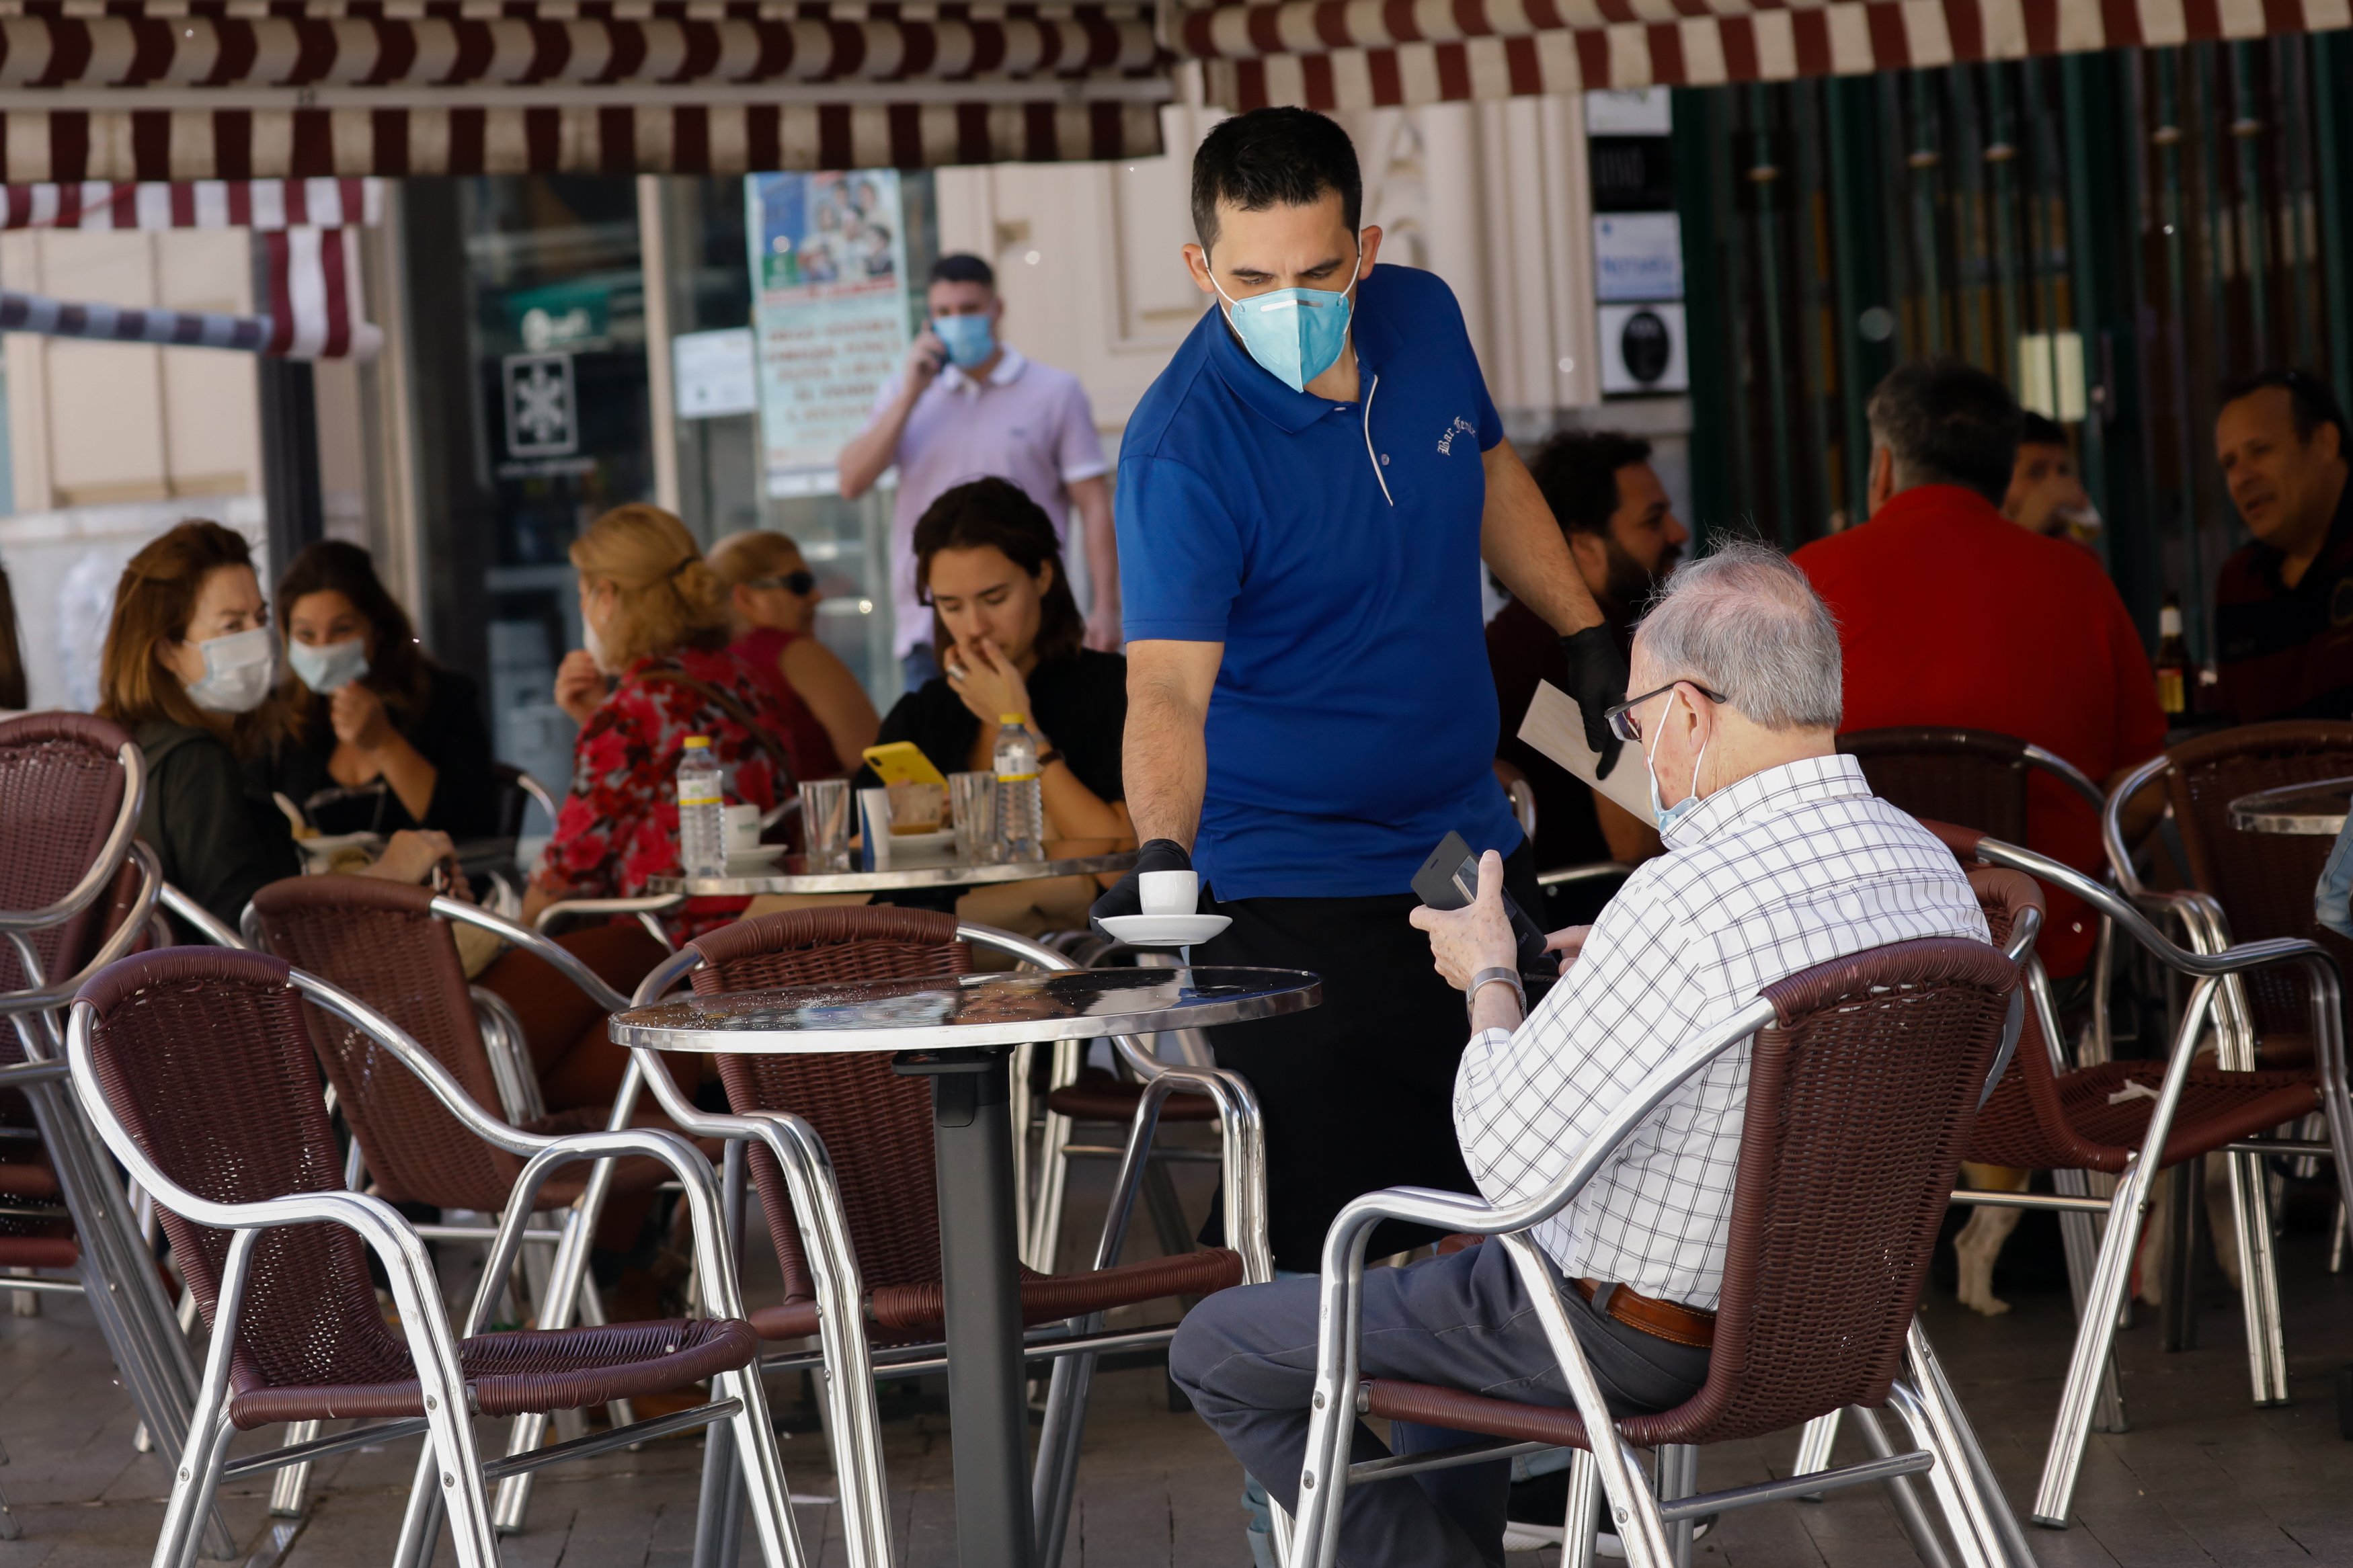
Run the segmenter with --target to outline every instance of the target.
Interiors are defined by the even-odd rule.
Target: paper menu
[[[1518,737],[1642,822],[1651,820],[1651,805],[1640,749],[1636,743],[1626,743],[1608,779],[1598,778],[1599,755],[1587,745],[1580,705],[1571,697],[1549,682],[1540,681],[1518,731]]]

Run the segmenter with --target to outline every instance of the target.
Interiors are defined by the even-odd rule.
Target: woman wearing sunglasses
[[[786,738],[804,778],[842,777],[880,732],[880,716],[850,669],[815,637],[816,611],[823,595],[796,543],[785,534],[748,530],[722,540],[709,555],[709,563],[728,591],[734,637],[733,650],[771,683],[792,722]]]

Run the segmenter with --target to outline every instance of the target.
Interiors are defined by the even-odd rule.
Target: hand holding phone
[[[1476,900],[1479,881],[1479,858],[1458,832],[1449,832],[1411,880],[1411,889],[1426,906],[1441,910],[1463,910]],[[1516,945],[1516,964],[1532,1005],[1558,976],[1557,961],[1548,958],[1546,936],[1505,890],[1499,895]]]

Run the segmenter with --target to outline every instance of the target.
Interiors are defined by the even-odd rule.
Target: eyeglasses
[[[1605,709],[1604,716],[1613,734],[1625,742],[1638,742],[1642,739],[1640,723],[1633,710],[1652,699],[1672,690],[1678,685],[1688,685],[1712,701],[1722,703],[1729,700],[1725,697],[1696,682],[1676,679],[1641,695]]]
[[[750,580],[744,585],[757,589],[785,589],[798,596],[807,596],[816,589],[817,580],[812,572],[803,568],[787,574],[769,576]]]

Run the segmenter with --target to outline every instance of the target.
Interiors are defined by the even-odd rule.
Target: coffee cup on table
[[[762,830],[760,808],[756,805],[740,804],[723,806],[727,852],[731,855],[744,855],[756,851],[760,847]]]
[[[1198,872],[1193,870],[1143,872],[1138,879],[1141,912],[1152,916],[1192,915],[1198,912],[1199,887]]]

